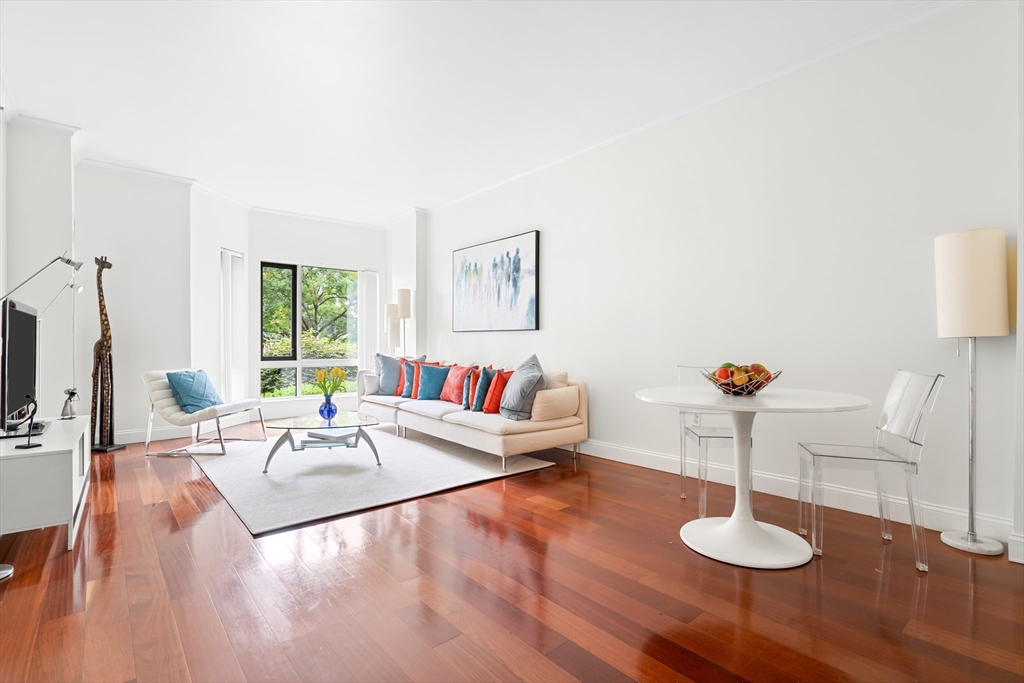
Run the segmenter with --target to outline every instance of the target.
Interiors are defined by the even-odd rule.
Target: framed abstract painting
[[[539,330],[539,230],[520,234],[453,251],[453,332]]]

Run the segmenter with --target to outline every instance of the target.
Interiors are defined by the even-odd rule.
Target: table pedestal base
[[[746,520],[719,517],[693,520],[681,527],[680,536],[685,544],[696,552],[719,561],[744,567],[764,569],[780,569],[800,566],[812,560],[811,546],[799,536],[782,528],[750,519]]]

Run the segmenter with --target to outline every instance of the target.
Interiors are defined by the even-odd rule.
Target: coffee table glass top
[[[378,425],[380,420],[371,416],[351,411],[339,411],[336,416],[329,421],[325,420],[317,414],[295,417],[266,420],[266,427],[272,429],[281,429],[310,430],[340,428],[351,428]]]

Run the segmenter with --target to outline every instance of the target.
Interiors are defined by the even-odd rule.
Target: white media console
[[[32,437],[33,442],[39,441],[41,447],[23,450],[15,449],[16,445],[26,443],[26,438],[11,438],[0,440],[0,535],[15,532],[64,524],[68,524],[68,550],[73,549],[90,481],[90,465],[89,418],[81,416],[66,420],[53,418],[43,435]]]

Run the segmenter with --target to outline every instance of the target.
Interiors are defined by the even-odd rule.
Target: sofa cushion
[[[396,391],[400,378],[401,366],[401,360],[398,358],[377,353],[375,357],[378,365],[379,384],[378,391],[381,395],[394,395]]]
[[[545,382],[544,390],[563,388],[569,386],[567,372],[544,372]]]
[[[407,401],[400,406],[400,410],[436,419],[441,419],[449,413],[458,412],[462,412],[461,406],[446,401],[436,400],[418,400],[414,401]]]
[[[461,404],[463,399],[465,379],[472,373],[473,366],[460,366],[456,364],[450,367],[448,375],[440,395],[440,399],[454,403]]]
[[[496,414],[500,412],[501,398],[505,388],[514,371],[506,371],[498,370],[495,375],[488,390],[486,398],[483,407],[483,413]]]
[[[446,381],[450,373],[450,368],[437,366],[433,366],[426,364],[420,364],[420,379],[416,395],[417,400],[439,400]]]
[[[535,354],[518,366],[510,378],[502,394],[499,411],[502,416],[514,420],[530,420],[532,409],[537,392],[545,388],[545,379],[542,368]]]
[[[582,424],[582,420],[576,415],[542,422],[533,422],[528,420],[520,421],[509,420],[498,414],[490,414],[457,410],[445,415],[442,419],[446,422],[470,427],[498,435],[515,434],[549,430],[573,426]]]
[[[174,396],[183,411],[190,414],[224,403],[204,370],[193,370],[167,372],[167,378]]]
[[[362,401],[393,407],[396,407],[411,400],[409,399],[397,396],[367,395],[363,395]]]
[[[531,420],[537,422],[547,421],[576,414],[579,409],[579,392],[577,386],[567,386],[556,389],[545,389],[537,393],[532,409]]]
[[[467,375],[464,380],[462,402],[462,406],[464,410],[471,410],[474,397],[481,373],[481,369],[477,368],[473,368]]]
[[[497,372],[497,371],[489,367],[481,369],[481,373],[473,399],[471,409],[475,412],[482,412],[487,395],[491,384]]]
[[[363,394],[375,395],[379,393],[380,387],[380,374],[371,374],[367,373],[363,375]]]

